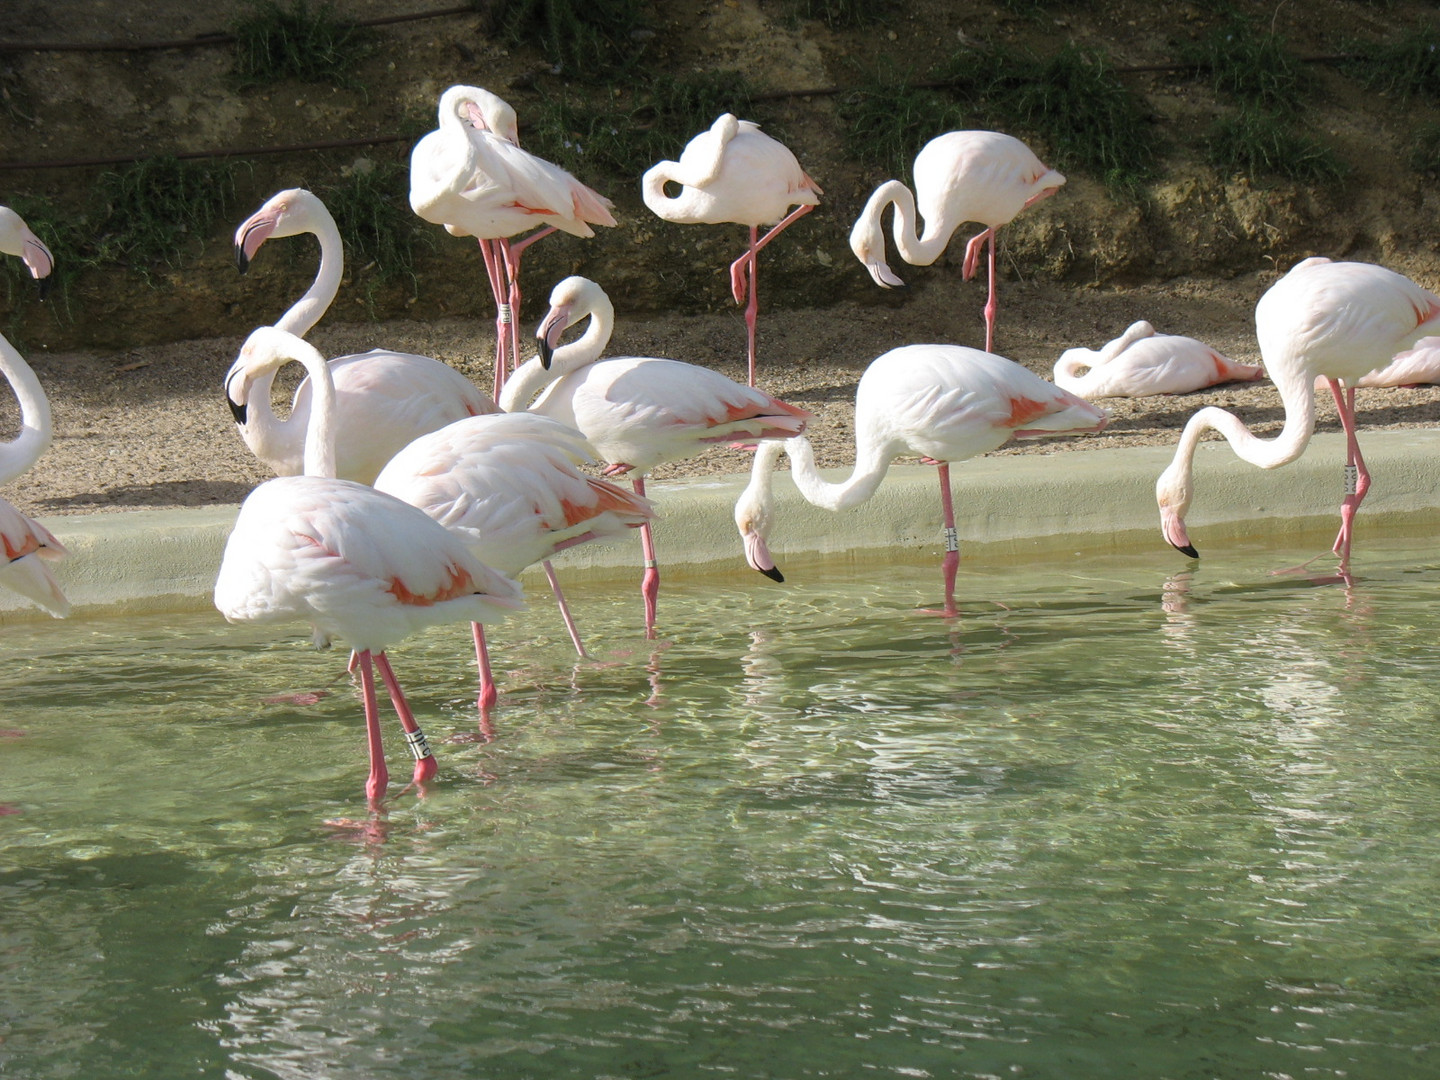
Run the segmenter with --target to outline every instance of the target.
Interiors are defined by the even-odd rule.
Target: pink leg
[[[640,526],[644,571],[642,579],[642,598],[644,602],[646,638],[654,638],[658,603],[658,594],[660,579],[650,521]],[[632,481],[633,488],[637,495],[643,498],[645,494],[644,479],[640,478]]]
[[[587,654],[580,639],[577,629],[568,607],[557,577],[549,560],[544,560],[542,564],[555,597],[563,620],[578,655],[582,658],[586,658]]]
[[[510,332],[513,321],[508,301],[508,290],[505,284],[503,261],[495,246],[497,241],[482,239],[479,242],[497,308],[496,329],[495,375],[493,395],[498,402],[505,378],[507,350]]]
[[[406,742],[415,760],[412,782],[423,793],[423,785],[437,774],[438,766],[422,731],[415,720],[392,669],[387,654],[383,651],[374,655],[375,663],[405,733]]]
[[[954,595],[959,562],[958,543],[948,463],[942,462],[938,466],[941,494],[946,552],[942,561],[942,575],[944,583],[944,606],[942,614],[946,617],[954,617],[959,615]]]
[[[531,244],[557,231],[554,226],[546,226],[535,231],[516,243],[505,240],[501,242],[507,278],[508,304],[512,317],[510,332],[510,354],[509,371],[519,367],[521,295],[519,271],[521,255]]]
[[[996,268],[996,244],[993,230],[992,229],[988,243],[988,294],[984,312],[986,328],[986,352],[993,352],[993,340],[996,315],[998,310]]]
[[[359,651],[357,655],[364,703],[370,771],[366,786],[367,800],[372,809],[379,809],[388,785],[388,771],[386,767],[379,722],[371,653],[367,651]]]
[[[1371,479],[1360,452],[1357,435],[1354,401],[1355,389],[1351,387],[1342,389],[1337,381],[1330,379],[1328,383],[1334,397],[1347,440],[1346,494],[1341,507],[1342,524],[1332,551],[1340,557],[1339,572],[1347,576],[1353,533],[1354,517],[1370,486]]]
[[[758,253],[783,230],[813,209],[813,205],[803,205],[798,207],[759,239],[757,227],[750,227],[750,243],[746,254],[732,264],[731,269],[732,292],[737,304],[748,302],[746,313],[748,341],[749,386],[756,386],[756,321],[758,313]]]
[[[479,672],[479,693],[477,705],[483,721],[498,702],[498,691],[493,680],[483,627],[480,623],[472,623],[472,634],[475,646],[477,665]]]

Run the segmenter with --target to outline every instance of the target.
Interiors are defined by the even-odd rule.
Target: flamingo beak
[[[246,273],[251,261],[261,245],[272,235],[279,222],[274,215],[254,216],[241,225],[236,235],[234,248],[236,266],[241,274]]]
[[[537,348],[543,368],[548,371],[551,366],[553,355],[559,344],[560,337],[569,326],[568,310],[564,308],[552,308],[538,327],[536,333],[538,343]]]
[[[785,579],[771,557],[765,540],[752,528],[743,533],[743,542],[748,564],[754,569],[776,582],[783,582]]]

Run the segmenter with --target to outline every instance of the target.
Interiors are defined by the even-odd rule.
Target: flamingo
[[[1266,291],[1256,306],[1256,328],[1263,364],[1280,393],[1286,414],[1282,430],[1273,440],[1258,439],[1235,415],[1213,406],[1201,409],[1186,422],[1173,460],[1156,481],[1156,494],[1164,537],[1191,559],[1198,557],[1183,522],[1192,499],[1193,455],[1204,431],[1219,430],[1242,460],[1269,470],[1298,459],[1309,443],[1316,421],[1314,384],[1322,376],[1333,394],[1347,441],[1346,492],[1341,508],[1341,527],[1331,551],[1339,557],[1338,576],[1348,581],[1354,517],[1371,483],[1358,447],[1353,383],[1440,327],[1440,298],[1402,275],[1378,265],[1313,257],[1300,262]]]
[[[1090,400],[1109,397],[1137,397],[1165,394],[1183,394],[1221,383],[1236,381],[1254,381],[1264,377],[1263,366],[1236,363],[1195,339],[1176,335],[1158,335],[1150,322],[1136,321],[1121,335],[1098,350],[1074,348],[1065,351],[1053,367],[1053,381],[1062,388]]]
[[[58,618],[69,614],[70,604],[46,563],[63,557],[68,552],[56,537],[43,526],[0,497],[0,543],[5,561],[0,567],[0,582]],[[19,404],[21,429],[15,438],[0,444],[0,484],[8,483],[28,470],[50,445],[53,429],[48,399],[34,372],[7,339],[0,335],[0,370]],[[37,283],[50,275],[55,261],[50,251],[14,210],[0,205],[0,253],[21,258]]]
[[[370,484],[389,457],[416,437],[464,417],[498,411],[495,402],[452,367],[429,357],[378,349],[337,358],[328,363],[336,387],[338,418],[336,432],[338,477]],[[343,272],[343,246],[334,218],[318,197],[305,189],[288,189],[273,196],[238,228],[234,239],[237,264],[243,273],[267,238],[313,233],[320,242],[320,267],[312,286],[274,325],[303,338],[325,313],[336,295]],[[300,474],[311,405],[311,384],[308,378],[296,388],[289,418],[280,421],[271,408],[271,386],[281,363],[259,360],[260,351],[243,354],[225,377],[226,395],[241,435],[255,457],[279,475]]]
[[[326,363],[317,351],[293,333],[266,326],[252,332],[241,353],[295,360],[305,365],[316,391],[307,433],[303,475],[279,477],[261,484],[245,499],[225,548],[212,599],[227,621],[262,623],[303,620],[313,624],[317,645],[339,637],[355,650],[363,693],[370,763],[366,792],[370,807],[379,808],[389,782],[380,733],[372,658],[399,717],[415,761],[413,783],[420,789],[437,771],[435,760],[393,673],[385,649],[417,630],[454,621],[492,622],[523,606],[519,584],[476,559],[459,538],[406,502],[357,482],[336,479],[335,431],[337,394]]]
[[[727,112],[687,144],[678,161],[660,161],[642,177],[642,197],[647,207],[664,220],[685,224],[737,223],[749,227],[749,247],[730,267],[732,293],[738,305],[748,302],[745,315],[748,335],[749,386],[756,385],[757,255],[775,236],[818,204],[822,190],[803,170],[793,153],[783,144],[763,133],[755,122],[739,120]],[[673,196],[667,194],[666,183],[680,184],[680,192]],[[758,229],[761,225],[773,225],[761,239]]]
[[[543,565],[578,654],[586,656],[549,559],[558,552],[588,542],[614,538],[649,521],[654,512],[649,501],[607,481],[583,474],[578,466],[593,462],[593,452],[579,432],[538,413],[504,413],[464,419],[414,441],[387,464],[374,485],[418,508],[462,538],[479,561],[513,578],[536,561]],[[481,623],[472,626],[480,678],[479,706],[483,718],[498,700]]]
[[[1024,143],[1010,136],[992,131],[952,131],[932,139],[921,150],[913,162],[914,194],[898,180],[887,181],[872,193],[850,233],[850,247],[878,285],[889,288],[904,285],[886,263],[882,217],[887,205],[894,204],[893,236],[901,258],[913,265],[930,266],[946,248],[955,230],[968,220],[987,226],[967,243],[962,275],[968,281],[977,271],[981,248],[988,245],[989,292],[984,310],[987,352],[992,350],[997,307],[995,233],[1023,209],[1051,195],[1067,181],[1062,174],[1046,167]],[[917,210],[924,219],[924,232],[917,235]]]
[[[580,182],[566,170],[520,149],[514,110],[499,97],[479,87],[459,85],[449,87],[438,100],[438,128],[422,138],[412,151],[410,169],[410,205],[417,215],[457,236],[474,236],[478,239],[497,307],[497,367],[494,394],[498,398],[509,368],[518,363],[519,270],[521,254],[530,244],[557,230],[587,239],[594,236],[592,225],[615,226],[611,201]],[[537,230],[514,244],[508,239],[533,228]]]
[[[1419,339],[1413,347],[1396,354],[1387,366],[1368,373],[1353,383],[1357,387],[1398,387],[1413,388],[1425,385],[1440,384],[1440,336],[1430,336]],[[1316,383],[1317,390],[1323,388],[1324,382],[1321,376]]]
[[[948,465],[988,452],[1011,440],[1095,432],[1103,428],[1107,415],[1098,407],[1042,379],[1011,360],[964,346],[920,343],[893,349],[872,361],[857,384],[855,407],[855,464],[849,478],[837,484],[825,481],[817,469],[812,446],[806,437],[761,443],[753,463],[750,483],[735,504],[735,520],[751,567],[777,580],[783,580],[769,552],[767,540],[773,517],[771,474],[782,450],[791,458],[793,479],[803,497],[815,506],[834,511],[852,508],[873,497],[895,457],[906,452],[919,454],[924,463],[938,465],[946,545],[942,568],[945,598],[942,615],[955,617],[954,587],[959,557]]]
[[[629,474],[636,494],[644,497],[644,476],[657,465],[697,456],[712,444],[788,437],[802,433],[811,414],[753,388],[742,386],[707,368],[670,359],[647,357],[600,358],[613,330],[615,308],[601,287],[592,280],[572,275],[555,286],[550,296],[550,308],[537,330],[540,354],[520,367],[502,391],[502,407],[508,412],[530,409],[581,431],[603,461],[607,478]],[[644,572],[641,588],[647,637],[653,637],[660,579],[650,523],[641,526]],[[589,325],[577,340],[560,346],[561,334],[588,317]]]

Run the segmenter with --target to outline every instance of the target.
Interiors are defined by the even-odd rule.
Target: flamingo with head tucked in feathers
[[[1133,397],[1187,393],[1230,381],[1252,381],[1264,378],[1264,367],[1237,363],[1192,337],[1157,334],[1152,324],[1143,320],[1133,323],[1123,334],[1097,350],[1074,348],[1064,351],[1054,366],[1052,377],[1055,384],[1090,401],[1108,397]]]
[[[70,604],[46,563],[63,557],[67,551],[50,531],[6,501],[0,498],[0,583],[25,597],[56,617],[69,615]],[[28,470],[50,445],[53,431],[49,401],[33,371],[7,339],[0,335],[0,371],[14,394],[20,409],[20,430],[15,438],[0,444],[0,484],[8,483]],[[54,260],[50,250],[29,228],[19,214],[7,207],[0,206],[0,254],[20,257],[35,280],[41,283],[53,270]]]
[[[849,246],[877,283],[886,288],[904,285],[886,264],[883,214],[887,206],[894,205],[893,237],[900,256],[909,264],[929,266],[943,253],[956,229],[969,220],[986,226],[967,243],[962,275],[968,281],[976,273],[982,248],[988,247],[988,295],[984,310],[987,352],[993,349],[997,298],[995,233],[1023,209],[1055,193],[1067,180],[1062,174],[1045,166],[1025,144],[1010,136],[992,131],[953,131],[934,138],[921,149],[913,164],[914,193],[897,180],[887,181],[872,193],[851,231]],[[917,232],[917,211],[924,220],[924,233]]]
[[[605,476],[631,475],[636,494],[644,496],[644,475],[657,465],[696,456],[712,445],[788,437],[802,433],[810,414],[758,390],[740,385],[710,369],[670,359],[649,357],[600,358],[614,327],[614,306],[598,284],[582,277],[570,277],[557,284],[551,293],[549,310],[537,329],[540,355],[521,366],[504,388],[501,406],[508,411],[529,410],[547,415],[581,432],[606,464]],[[645,571],[642,584],[647,635],[654,636],[659,575],[650,523],[641,526]],[[587,319],[589,323],[581,337],[568,344],[559,344],[565,330]]]
[[[370,483],[390,456],[415,438],[464,417],[498,411],[494,401],[453,368],[430,357],[377,349],[328,361],[337,396],[337,475],[341,478]],[[318,273],[311,287],[274,325],[303,338],[323,316],[335,297],[343,274],[343,246],[334,218],[319,198],[302,188],[278,192],[238,227],[235,237],[236,262],[243,273],[267,239],[310,233],[318,238],[321,253]],[[242,437],[256,457],[280,476],[300,474],[313,391],[308,378],[297,387],[289,416],[281,421],[271,408],[271,387],[283,360],[242,353],[225,378],[226,396]]]
[[[1163,535],[1176,549],[1193,558],[1198,556],[1183,522],[1193,497],[1193,459],[1202,434],[1209,429],[1219,431],[1242,460],[1269,470],[1298,459],[1309,443],[1316,423],[1315,388],[1317,377],[1325,380],[1334,398],[1347,441],[1346,492],[1341,508],[1341,525],[1331,552],[1339,557],[1338,575],[1348,581],[1354,517],[1372,481],[1358,446],[1354,383],[1422,338],[1440,331],[1440,297],[1394,271],[1370,263],[1338,262],[1317,256],[1300,262],[1264,293],[1256,307],[1256,332],[1265,369],[1279,391],[1286,412],[1283,429],[1269,441],[1253,435],[1239,418],[1217,407],[1206,407],[1193,414],[1183,429],[1174,459],[1157,480],[1156,491]]]
[[[374,486],[415,506],[460,537],[482,563],[512,577],[536,562],[542,563],[577,651],[586,656],[549,560],[558,552],[586,543],[615,538],[649,522],[654,513],[649,501],[612,483],[583,473],[580,466],[594,461],[594,453],[579,432],[548,417],[530,413],[505,413],[469,418],[417,439],[389,461]],[[491,671],[483,626],[477,622],[472,628],[480,677],[479,705],[483,720],[499,697]]]
[[[818,204],[822,189],[803,171],[792,151],[761,131],[757,124],[725,113],[706,131],[692,138],[677,161],[660,161],[642,177],[642,197],[648,208],[665,220],[678,223],[737,223],[749,227],[749,249],[730,267],[731,289],[737,304],[748,303],[745,315],[748,334],[749,386],[756,385],[756,328],[758,309],[758,252],[779,233]],[[675,196],[667,192],[668,183],[681,187]],[[759,226],[773,226],[760,238]]]
[[[412,151],[410,167],[410,205],[417,215],[457,236],[477,237],[497,306],[497,367],[494,393],[497,399],[509,369],[518,363],[519,270],[521,254],[529,245],[557,229],[585,239],[594,236],[593,225],[614,226],[613,204],[563,169],[520,148],[513,109],[495,94],[478,87],[458,85],[449,88],[439,97],[437,129],[423,137]],[[513,244],[510,238],[533,229],[532,234]]]
[[[335,393],[329,370],[319,353],[297,336],[270,326],[253,331],[241,352],[274,361],[295,360],[307,367],[316,395],[305,444],[304,475],[280,477],[261,484],[245,499],[225,548],[214,592],[215,607],[231,622],[267,623],[301,620],[312,624],[318,644],[338,637],[355,650],[363,694],[370,762],[366,791],[371,807],[379,807],[388,783],[372,669],[372,658],[391,698],[416,761],[413,779],[418,788],[436,774],[436,762],[391,669],[385,649],[419,629],[456,621],[491,622],[524,605],[518,584],[477,560],[460,539],[412,505],[362,484],[335,478]]]
[[[895,457],[909,452],[938,467],[946,543],[943,565],[945,616],[957,615],[954,588],[959,558],[948,465],[994,450],[1011,440],[1095,432],[1105,426],[1106,414],[1098,407],[1045,381],[1011,360],[967,347],[931,344],[903,346],[885,353],[871,363],[857,384],[855,410],[855,462],[850,478],[838,483],[827,482],[819,473],[809,440],[803,437],[760,444],[753,463],[750,483],[735,504],[735,519],[750,566],[776,580],[783,580],[768,549],[768,536],[774,517],[771,475],[782,450],[790,457],[794,482],[805,499],[816,506],[835,511],[853,508],[874,496]]]

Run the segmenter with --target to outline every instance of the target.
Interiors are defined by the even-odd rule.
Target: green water
[[[392,656],[440,759],[441,775],[423,801],[407,795],[367,831],[326,823],[365,817],[363,723],[348,682],[313,706],[261,704],[264,696],[322,686],[345,658],[203,615],[0,628],[0,901],[0,1077],[376,1078],[1249,1077],[1440,1077],[1440,640],[1435,609],[1440,560],[1428,538],[1385,544],[1367,537],[1352,588],[1265,575],[1293,555],[1262,549],[1213,551],[1190,578],[1172,552],[1016,566],[964,566],[957,625],[913,612],[938,600],[934,562],[787,567],[791,582],[668,575],[661,597],[662,647],[642,640],[633,588],[571,593],[598,662],[577,665],[546,602],[492,636],[503,698],[493,743],[445,741],[475,729],[468,633],[458,626],[413,639]],[[386,715],[395,792],[409,773],[396,726]]]

